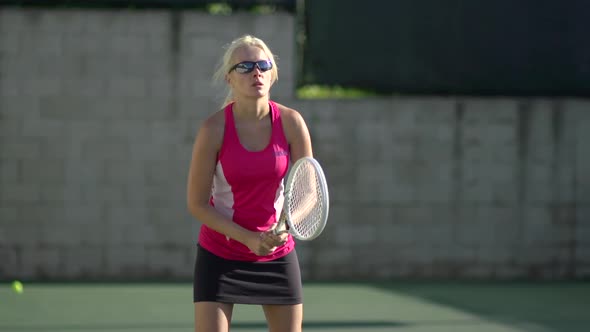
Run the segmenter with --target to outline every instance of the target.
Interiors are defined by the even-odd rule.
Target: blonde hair
[[[226,46],[226,50],[213,76],[214,82],[219,83],[224,82],[225,78],[233,64],[232,62],[235,51],[241,47],[250,46],[257,47],[262,49],[274,66],[271,70],[271,87],[278,79],[278,68],[275,61],[275,57],[266,44],[262,40],[251,35],[245,35],[234,40],[228,45]],[[221,106],[224,107],[233,101],[232,90],[227,86],[227,93],[224,101]]]

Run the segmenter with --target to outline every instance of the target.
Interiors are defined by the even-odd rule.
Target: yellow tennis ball
[[[13,291],[19,294],[23,293],[24,290],[23,285],[20,281],[13,281],[12,283],[12,287]]]

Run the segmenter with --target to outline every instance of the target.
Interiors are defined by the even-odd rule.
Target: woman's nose
[[[262,71],[260,69],[258,65],[256,65],[253,70],[253,74],[256,76],[258,76],[262,74]]]

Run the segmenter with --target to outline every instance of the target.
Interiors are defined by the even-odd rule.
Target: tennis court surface
[[[541,283],[511,282],[498,283],[480,282],[390,282],[386,283],[305,283],[305,316],[304,331],[380,332],[384,331],[403,332],[417,331],[448,332],[582,332],[590,331],[590,282],[567,283],[563,282]],[[135,284],[25,283],[24,293],[18,294],[12,291],[9,283],[1,283],[0,288],[0,332],[77,331],[133,332],[138,331],[160,332],[193,331],[192,289],[190,284],[139,283]],[[242,332],[267,331],[260,306],[235,306],[232,330]]]

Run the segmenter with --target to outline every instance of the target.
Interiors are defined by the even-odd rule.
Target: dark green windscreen
[[[508,95],[590,95],[590,1],[578,0],[517,0],[474,1],[470,0],[305,0],[300,11],[300,29],[305,29],[306,37],[302,52],[302,72],[299,77],[299,85],[314,84],[358,87],[385,93]]]

